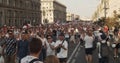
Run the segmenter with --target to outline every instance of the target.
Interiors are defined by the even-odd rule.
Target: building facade
[[[92,20],[97,20],[97,19],[105,16],[105,3],[106,5],[106,17],[112,18],[113,16],[114,18],[114,12],[116,12],[116,14],[120,15],[120,0],[101,0],[100,3],[97,8],[92,18],[94,19]]]
[[[66,17],[66,21],[71,21],[80,20],[80,16],[69,12],[67,12]]]
[[[108,14],[109,4],[109,0],[100,0],[100,1],[92,17],[93,21],[95,21],[102,17],[105,17],[106,16],[107,18]]]
[[[0,0],[0,24],[1,26],[7,24],[5,25],[12,26],[17,26],[21,27],[25,22],[29,23],[28,22],[32,24],[33,25],[35,25],[42,22],[40,22],[41,20],[41,13],[40,9],[41,3],[40,5],[40,0]]]
[[[43,24],[48,23],[53,23],[58,21],[62,22],[60,21],[66,21],[66,6],[55,0],[41,0],[41,10],[42,14],[41,12],[42,18],[41,20]]]
[[[113,17],[114,16],[114,12],[117,12],[115,13],[120,15],[120,0],[109,0],[109,4],[108,15],[109,17]]]

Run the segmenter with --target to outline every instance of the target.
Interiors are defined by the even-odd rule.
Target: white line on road
[[[77,50],[80,44],[80,41],[79,43],[76,47],[72,54],[68,59],[67,63],[69,63],[73,56]]]

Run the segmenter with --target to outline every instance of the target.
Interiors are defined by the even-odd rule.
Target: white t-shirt
[[[85,44],[85,48],[92,48],[93,46],[93,42],[94,38],[91,36],[86,35],[84,38]]]
[[[69,38],[69,34],[67,32],[65,35],[65,38]]]
[[[42,44],[44,47],[47,41],[47,39],[45,38],[40,38],[42,42]]]
[[[64,41],[59,40],[57,40],[55,44],[55,47],[59,46],[59,44],[61,44],[67,49],[67,50],[64,50],[62,47],[59,53],[57,53],[57,57],[60,58],[67,58],[68,53],[68,45],[67,40],[66,42],[65,40],[63,44],[61,43]]]
[[[42,46],[45,46],[46,42],[47,44],[47,39],[46,38],[42,38],[37,35],[36,37],[42,41]]]
[[[99,31],[94,31],[94,35],[98,37],[99,35]]]
[[[37,57],[31,56],[29,55],[21,59],[21,63],[28,63],[34,59],[38,58]],[[33,62],[36,63],[42,63],[44,62],[38,61]]]
[[[53,50],[51,49],[50,45],[54,47],[55,43],[54,42],[50,43],[47,42],[46,44],[47,48],[47,56],[51,55],[55,55],[55,50]]]

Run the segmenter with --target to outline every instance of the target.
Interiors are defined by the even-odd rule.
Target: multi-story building
[[[116,13],[117,14],[120,15],[120,0],[101,0],[99,5],[98,5],[97,9],[94,14],[93,17],[92,17],[94,20],[97,20],[98,18],[105,17],[105,9],[106,9],[106,17],[109,17],[109,18],[114,17],[114,14]],[[105,4],[106,4],[106,8],[105,8]],[[116,12],[114,13],[114,12]]]
[[[20,27],[26,22],[28,22],[32,24],[33,25],[35,25],[42,22],[40,22],[41,18],[41,13],[40,9],[41,3],[40,5],[40,0],[0,0],[0,24],[1,26],[5,24],[11,26],[20,26]]]
[[[66,21],[73,21],[74,19],[74,14],[70,13],[67,13],[66,17]]]
[[[81,19],[80,18],[80,16],[78,15],[67,12],[66,17],[66,21],[73,21]]]
[[[114,12],[117,12],[115,13],[120,15],[120,0],[109,0],[109,4],[108,15],[109,17],[113,17],[114,16]]]
[[[41,0],[41,10],[42,14],[41,12],[42,18],[41,20],[43,24],[48,23],[53,23],[57,21],[66,21],[66,6],[55,0]]]
[[[100,0],[100,2],[98,6],[97,7],[97,8],[92,17],[93,20],[95,21],[100,18],[103,17],[108,17],[108,12],[109,4],[109,0]]]

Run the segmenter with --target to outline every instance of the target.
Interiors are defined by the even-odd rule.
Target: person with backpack
[[[40,39],[36,38],[32,38],[29,44],[30,55],[28,55],[25,57],[21,59],[21,63],[44,63],[38,60],[40,59],[38,58],[40,53],[42,49],[42,41]]]
[[[109,47],[107,42],[108,40],[107,36],[103,30],[98,31],[101,33],[100,38],[100,46],[98,48],[99,61],[99,63],[109,63],[108,59],[109,61],[109,59],[108,55],[109,57]]]

